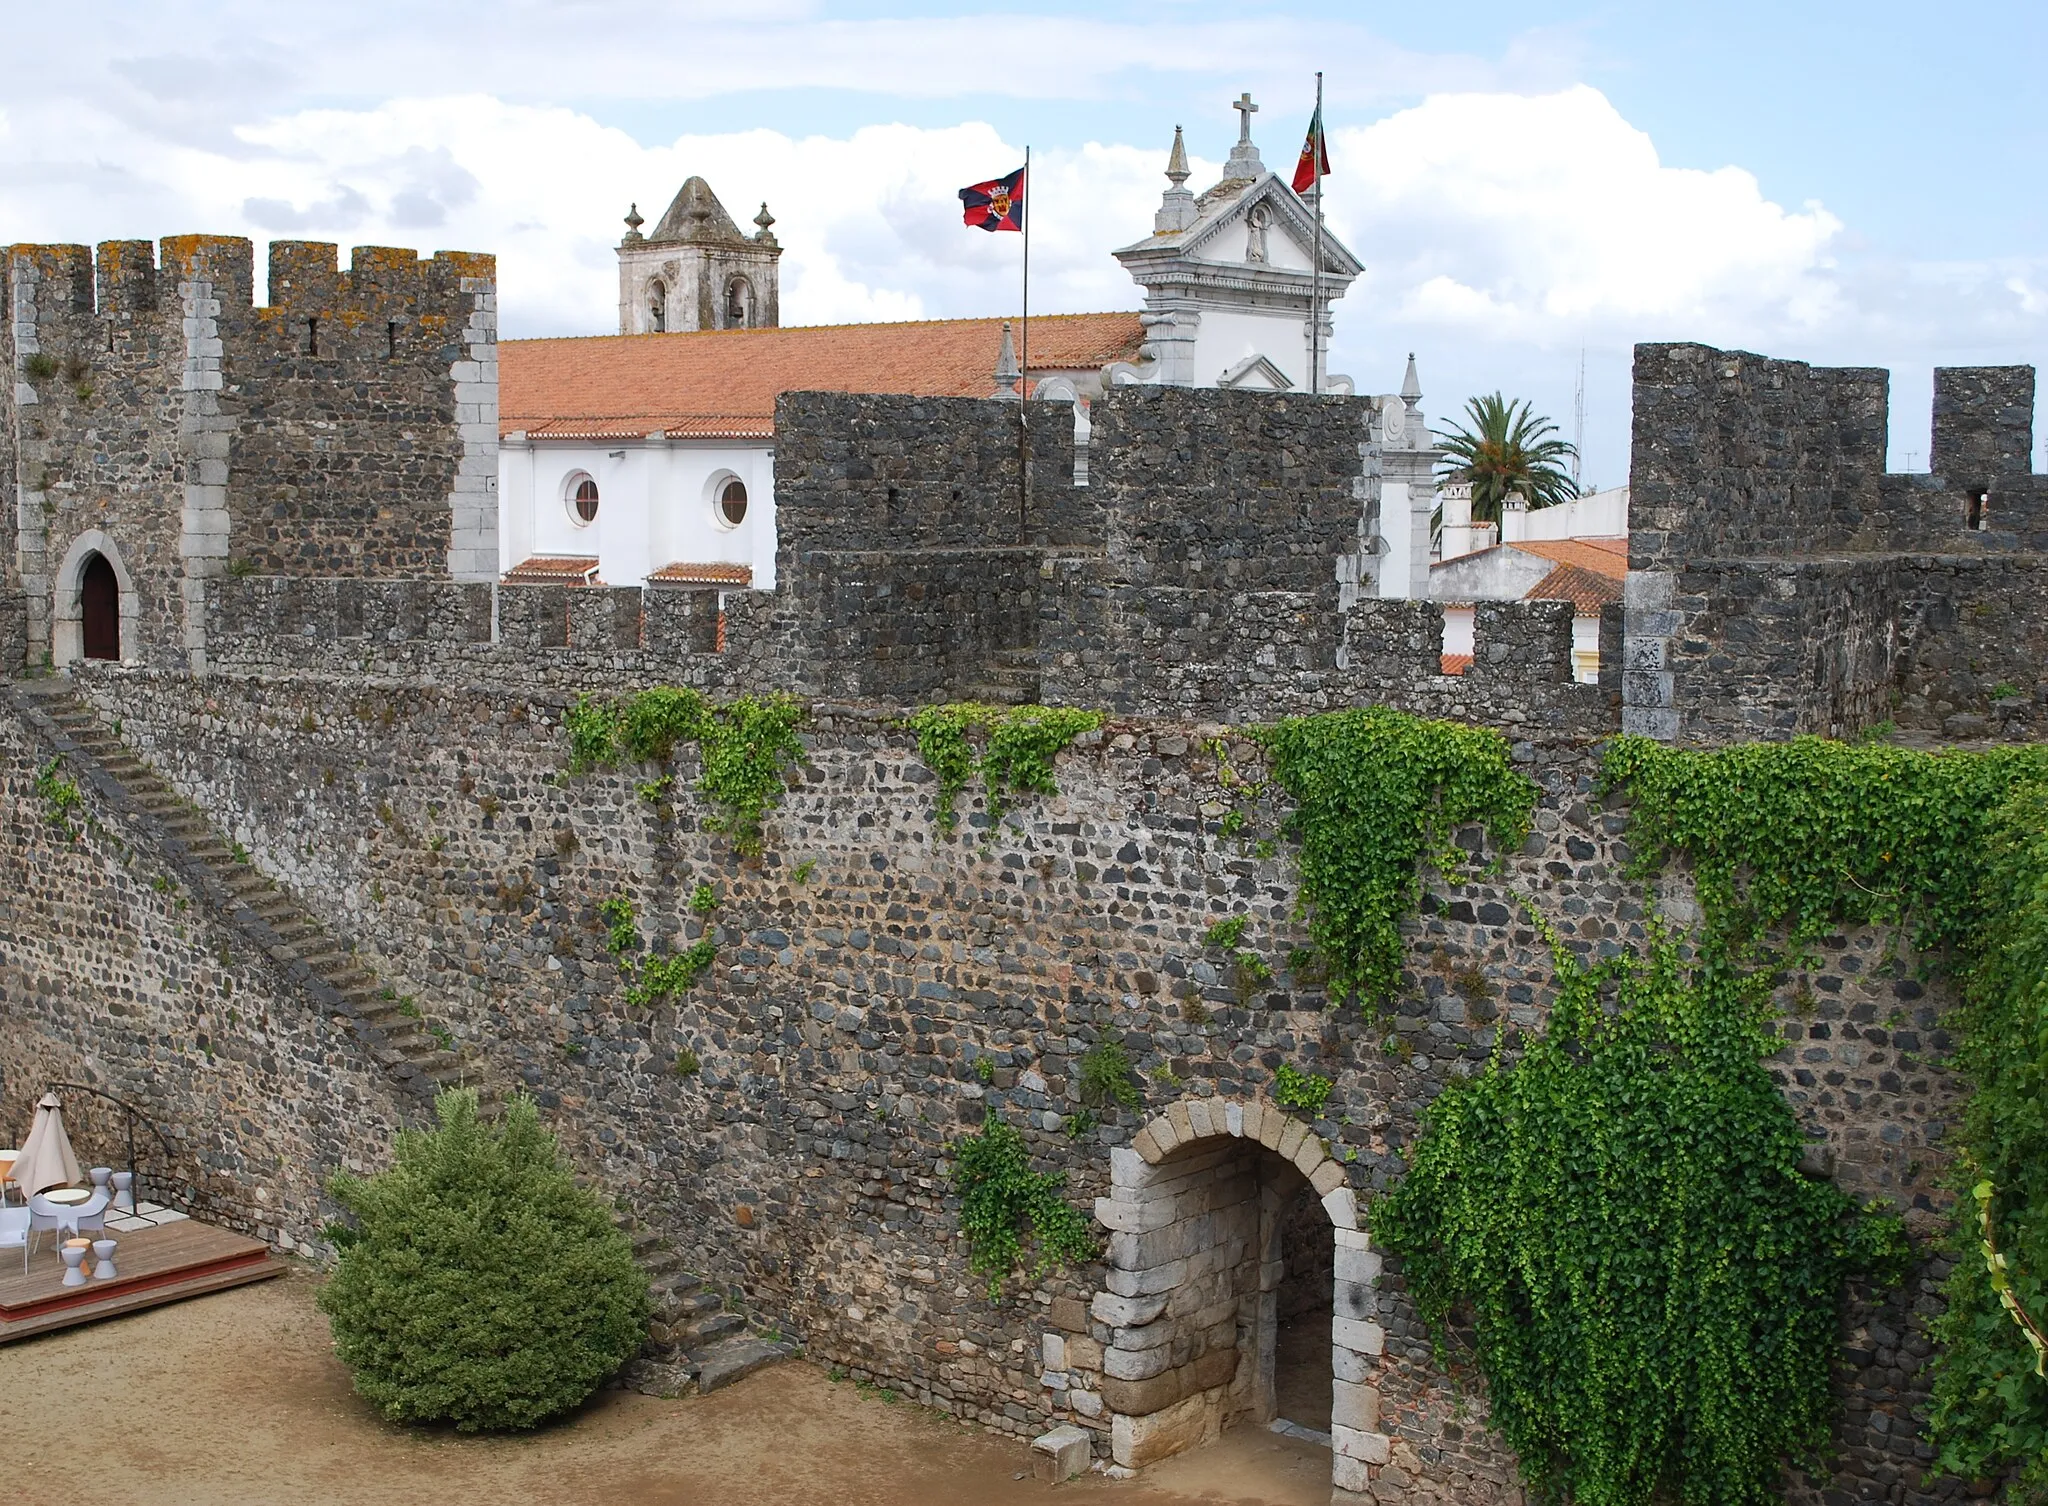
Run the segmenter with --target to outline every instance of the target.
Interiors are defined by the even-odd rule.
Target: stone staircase
[[[195,807],[183,800],[73,693],[67,680],[16,681],[5,689],[29,723],[43,730],[75,779],[133,818],[194,895],[301,985],[323,1012],[349,1016],[366,1051],[397,1084],[423,1099],[464,1081],[464,1060],[435,1039],[410,1002],[388,987],[296,899],[250,865]],[[485,1104],[497,1100],[489,1085],[476,1085]]]
[[[649,1340],[640,1357],[627,1366],[620,1379],[625,1387],[654,1395],[677,1396],[694,1387],[698,1393],[709,1393],[798,1352],[798,1345],[785,1338],[755,1333],[745,1317],[729,1308],[721,1294],[684,1268],[682,1257],[664,1237],[621,1221],[621,1227],[632,1237],[636,1262],[650,1275],[652,1305]]]
[[[0,683],[2,694],[66,764],[68,776],[132,820],[197,901],[216,911],[229,927],[300,983],[317,1008],[352,1020],[361,1044],[393,1080],[426,1103],[442,1088],[463,1083],[464,1063],[458,1054],[439,1045],[418,1015],[297,900],[245,861],[200,811],[182,799],[72,692],[67,680],[53,679]],[[665,1238],[620,1221],[633,1240],[634,1257],[651,1278],[652,1304],[649,1344],[621,1375],[621,1384],[654,1394],[713,1391],[799,1351],[793,1342],[756,1333],[703,1279],[685,1270],[681,1256]],[[501,1096],[488,1084],[476,1084],[482,1106],[496,1105]]]

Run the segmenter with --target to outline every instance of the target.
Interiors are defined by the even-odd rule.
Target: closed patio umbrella
[[[22,1146],[13,1168],[12,1178],[25,1194],[33,1195],[50,1188],[74,1185],[82,1179],[82,1173],[62,1121],[60,1099],[53,1093],[46,1093],[39,1101],[31,1132]]]

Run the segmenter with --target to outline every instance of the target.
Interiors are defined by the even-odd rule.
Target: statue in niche
[[[1272,218],[1270,208],[1262,203],[1252,207],[1247,216],[1247,240],[1246,259],[1248,263],[1263,264],[1268,261],[1268,233]]]

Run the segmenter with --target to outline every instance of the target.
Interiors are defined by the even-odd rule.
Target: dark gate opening
[[[1327,1433],[1331,1427],[1333,1396],[1332,1333],[1335,1245],[1334,1227],[1313,1188],[1298,1177],[1279,1213],[1279,1257],[1284,1266],[1276,1292],[1275,1399],[1277,1416],[1314,1432]]]
[[[114,570],[105,557],[95,552],[88,557],[81,576],[80,600],[84,657],[118,661],[121,657],[119,585]]]

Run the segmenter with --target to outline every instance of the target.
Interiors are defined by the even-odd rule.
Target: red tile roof
[[[1443,653],[1441,657],[1441,673],[1448,675],[1463,675],[1473,666],[1474,654],[1461,654]]]
[[[1565,600],[1573,602],[1577,616],[1597,616],[1603,606],[1621,601],[1623,594],[1622,577],[1594,571],[1575,564],[1560,564],[1527,593],[1526,600]]]
[[[1505,546],[1551,560],[1561,565],[1575,566],[1619,581],[1627,576],[1629,539],[1622,536],[1517,541]]]
[[[670,584],[751,587],[753,576],[752,566],[743,564],[673,562],[651,573],[647,578],[651,583]]]
[[[535,556],[521,562],[506,573],[504,579],[507,583],[528,584],[567,584],[584,585],[595,584],[600,561],[595,557]]]
[[[990,318],[899,323],[508,341],[500,345],[500,433],[523,431],[533,438],[628,438],[659,431],[690,437],[770,437],[777,395],[802,390],[984,397],[992,393],[1003,320]],[[1041,316],[1030,321],[1030,359],[1033,372],[1092,369],[1134,356],[1143,337],[1137,312]]]

